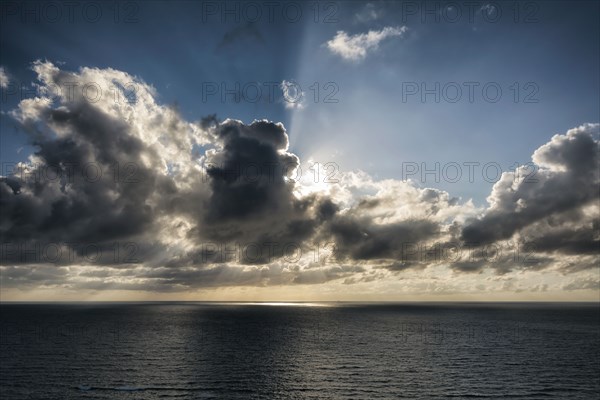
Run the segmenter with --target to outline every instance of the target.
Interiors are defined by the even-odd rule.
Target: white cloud
[[[292,81],[283,80],[280,85],[281,91],[282,89],[286,109],[300,109],[304,108],[304,101],[303,103],[304,94],[300,86],[296,82]]]
[[[0,87],[3,88],[7,88],[9,83],[9,78],[4,68],[5,67],[0,67]]]
[[[364,59],[369,51],[377,50],[380,42],[389,37],[400,37],[409,29],[405,26],[401,27],[386,27],[378,31],[372,30],[366,33],[352,35],[348,35],[345,31],[338,31],[334,37],[326,43],[327,47],[331,52],[340,56],[346,60],[357,61]]]

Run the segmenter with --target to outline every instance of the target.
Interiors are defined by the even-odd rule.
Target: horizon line
[[[83,303],[185,303],[231,304],[265,305],[324,304],[334,304],[338,303],[351,304],[518,304],[538,303],[553,304],[572,304],[576,303],[583,304],[595,304],[600,305],[600,299],[591,301],[571,300],[495,300],[491,301],[481,300],[459,300],[455,301],[443,300],[400,300],[364,301],[342,300],[309,301],[304,300],[270,301],[224,300],[30,300],[0,300],[0,304],[20,304]]]

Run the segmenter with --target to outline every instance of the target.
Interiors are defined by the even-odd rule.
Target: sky
[[[393,301],[507,300],[600,301],[599,239],[600,3],[594,1],[498,2],[432,2],[398,1],[295,2],[185,1],[62,2],[4,1],[0,10],[0,240],[0,301],[68,300]]]

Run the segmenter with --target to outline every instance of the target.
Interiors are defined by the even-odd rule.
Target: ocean
[[[595,399],[600,394],[600,306],[596,303],[401,303],[387,304],[322,303],[272,304],[268,303],[36,303],[0,305],[0,398],[6,399],[421,399],[474,398],[549,399]]]

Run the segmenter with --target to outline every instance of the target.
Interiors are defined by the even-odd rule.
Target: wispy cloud
[[[0,67],[0,87],[3,88],[7,88],[9,83],[9,79],[8,75],[5,70],[4,67]]]
[[[304,104],[303,100],[304,94],[300,87],[296,82],[292,81],[283,80],[280,85],[281,91],[282,89],[286,109],[300,109],[304,108]]]
[[[354,61],[359,61],[365,59],[368,53],[376,50],[381,42],[386,39],[392,37],[401,37],[409,30],[405,25],[400,27],[386,27],[380,30],[371,30],[365,33],[350,35],[344,31],[338,31],[332,40],[326,41],[326,46],[331,52],[340,56],[345,60]]]

